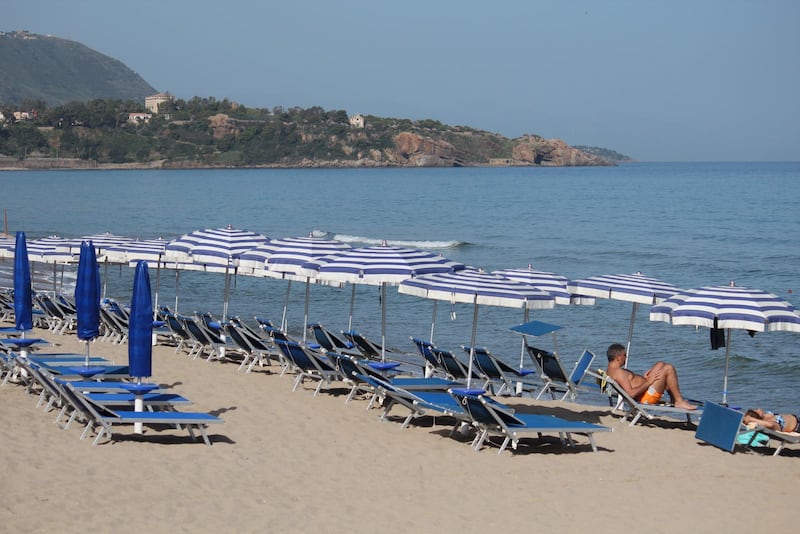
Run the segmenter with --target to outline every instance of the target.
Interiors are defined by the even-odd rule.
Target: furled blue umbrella
[[[139,261],[136,267],[133,284],[133,289],[130,307],[128,349],[130,376],[137,378],[140,383],[142,378],[152,376],[152,346],[153,316],[153,306],[149,273],[147,263],[143,261]]]
[[[33,327],[32,314],[32,291],[30,267],[28,256],[25,233],[19,230],[16,234],[16,240],[14,264],[14,296],[15,328],[22,332],[22,336]]]
[[[144,409],[143,403],[144,393],[158,387],[157,384],[150,384],[142,383],[142,378],[152,376],[152,352],[153,308],[150,281],[147,263],[143,260],[138,262],[134,277],[130,309],[128,346],[129,368],[130,377],[136,378],[136,382],[125,387],[134,394],[134,411],[140,411]],[[143,427],[141,423],[134,423],[134,433],[142,433]]]
[[[85,357],[85,366],[89,368],[89,343],[99,335],[100,317],[100,306],[101,290],[99,268],[94,247],[90,241],[84,241],[81,246],[77,277],[74,295],[77,315],[77,338],[86,341]]]
[[[377,285],[381,287],[381,346],[385,348],[386,285],[396,285],[404,280],[425,274],[453,272],[464,268],[464,265],[453,261],[431,251],[391,246],[384,244],[379,246],[352,248],[339,255],[324,257],[304,265],[302,271],[323,280],[336,281],[357,284]],[[351,297],[351,318],[353,300]]]
[[[283,315],[281,323],[281,330],[287,330],[286,317],[289,296],[292,280],[305,281],[305,299],[303,341],[305,341],[308,321],[308,311],[310,296],[310,283],[314,281],[319,282],[302,268],[304,264],[324,257],[339,255],[351,249],[350,245],[337,240],[321,238],[311,234],[305,237],[293,237],[278,239],[271,239],[266,243],[241,255],[239,261],[239,270],[249,270],[252,274],[288,280],[288,284],[284,301]]]
[[[471,387],[474,349],[476,338],[479,306],[484,305],[531,309],[547,309],[555,307],[555,298],[550,294],[527,284],[511,280],[502,276],[471,269],[466,269],[450,273],[438,273],[423,275],[402,281],[397,289],[401,293],[430,299],[473,304],[473,320],[471,336],[467,387]]]
[[[236,272],[239,258],[242,254],[267,242],[269,238],[259,233],[250,231],[237,229],[229,225],[225,228],[198,230],[184,235],[168,243],[165,249],[165,256],[168,261],[181,262],[185,265],[194,265],[194,269],[204,270],[210,272],[220,272],[225,274],[225,281],[222,317],[226,318],[228,314],[228,304],[230,288],[230,272]]]
[[[567,287],[568,291],[573,295],[573,301],[579,304],[594,304],[594,298],[602,298],[621,301],[632,302],[632,307],[626,348],[630,363],[630,350],[634,327],[635,319],[639,304],[654,305],[676,294],[679,288],[657,279],[648,277],[639,272],[632,274],[606,275],[570,281]]]
[[[791,304],[766,291],[735,286],[732,281],[728,286],[701,287],[682,291],[658,304],[651,307],[650,320],[667,322],[674,325],[689,325],[720,329],[726,331],[724,376],[722,403],[727,404],[728,372],[731,342],[730,337],[732,328],[754,332],[781,331],[800,332],[800,314]]]

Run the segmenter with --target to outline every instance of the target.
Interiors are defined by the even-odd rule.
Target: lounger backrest
[[[438,360],[432,350],[436,347],[430,342],[426,341],[419,338],[411,337],[411,341],[415,346],[422,357],[431,365],[438,368],[439,364]]]
[[[223,327],[224,331],[238,347],[246,352],[253,352],[255,349],[243,335],[239,331],[233,323],[226,323]]]
[[[588,350],[585,350],[577,362],[570,376],[570,381],[576,385],[580,385],[584,378],[595,357],[593,353]]]
[[[314,336],[318,344],[327,350],[331,351],[336,349],[335,348],[333,341],[330,337],[326,331],[324,331],[321,325],[317,323],[309,325],[309,328]]]
[[[294,342],[276,339],[275,342],[281,352],[298,367],[305,370],[315,369],[315,367],[313,363],[299,344]]]
[[[530,355],[538,365],[543,373],[552,380],[555,381],[566,383],[567,377],[562,365],[560,361],[556,355],[550,352],[527,345],[526,349]]]

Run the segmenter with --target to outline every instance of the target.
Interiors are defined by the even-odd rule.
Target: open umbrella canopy
[[[165,260],[173,262],[181,268],[187,268],[191,269],[190,265],[194,265],[196,269],[212,272],[220,272],[225,274],[225,280],[222,317],[227,317],[230,291],[230,272],[236,272],[239,258],[242,254],[267,242],[269,238],[261,233],[237,229],[229,225],[224,228],[199,230],[189,233],[169,242],[165,249]]]
[[[553,296],[556,304],[567,305],[571,304],[571,295],[567,289],[569,281],[567,277],[550,272],[537,270],[530,265],[528,267],[519,269],[512,268],[493,271],[492,274],[499,275],[509,279],[530,285]]]
[[[573,280],[568,283],[567,289],[573,296],[574,302],[581,304],[594,304],[593,298],[601,298],[628,302],[632,302],[632,307],[627,342],[628,363],[630,362],[631,346],[636,314],[639,304],[653,305],[679,292],[679,288],[657,279],[648,277],[638,272],[633,274],[624,274],[597,276],[584,279]]]
[[[153,307],[149,274],[146,262],[141,261],[137,264],[134,277],[130,311],[128,349],[130,376],[140,378],[152,376],[152,349]]]
[[[468,269],[455,272],[427,274],[400,282],[398,292],[430,299],[473,304],[473,322],[470,345],[468,387],[471,385],[473,354],[476,339],[479,305],[485,305],[527,309],[547,309],[555,307],[555,297],[530,285],[512,280],[499,275]]]
[[[464,265],[446,258],[434,252],[417,249],[392,246],[385,245],[354,248],[348,250],[339,255],[326,257],[316,261],[304,264],[301,271],[313,275],[315,270],[319,279],[371,285],[396,285],[406,279],[425,274],[447,272],[463,269]]]
[[[381,287],[381,346],[385,348],[386,292],[386,285],[396,285],[404,280],[425,274],[453,272],[464,268],[463,264],[448,259],[434,252],[417,249],[389,246],[384,241],[383,245],[354,248],[345,251],[338,255],[326,256],[303,265],[300,272],[325,280],[350,283],[354,284],[351,300],[350,320],[352,321],[352,313],[355,294],[355,284],[377,285]]]
[[[727,331],[727,336],[723,385],[723,404],[727,403],[728,370],[731,344],[730,332],[733,328],[755,332],[779,331],[800,332],[800,314],[793,306],[775,295],[762,290],[735,286],[732,281],[729,286],[713,286],[696,288],[682,291],[658,304],[651,307],[650,316],[651,321],[663,321],[675,325],[700,326]]]
[[[304,325],[308,325],[308,310],[310,295],[310,282],[340,284],[336,282],[324,282],[316,279],[310,271],[303,271],[302,266],[307,263],[324,257],[338,255],[352,248],[349,244],[336,240],[320,238],[311,234],[305,237],[293,237],[278,239],[272,239],[256,248],[242,254],[239,259],[239,268],[241,273],[288,280],[288,284],[284,301],[283,316],[281,322],[281,329],[285,331],[287,327],[286,316],[292,280],[304,281],[306,285]],[[303,341],[306,337],[306,328],[303,327]]]
[[[32,289],[30,267],[27,250],[25,233],[20,231],[16,233],[16,240],[14,262],[14,299],[15,325],[16,330],[23,331],[31,330],[33,326],[32,321]]]

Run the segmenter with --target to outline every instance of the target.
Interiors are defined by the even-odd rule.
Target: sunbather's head
[[[610,345],[607,351],[607,357],[609,362],[616,360],[619,356],[625,356],[626,350],[625,346],[619,343],[615,343]]]

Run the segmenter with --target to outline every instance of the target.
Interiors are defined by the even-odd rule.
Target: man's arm
[[[621,369],[612,376],[612,377],[632,398],[637,399],[648,389],[652,382],[643,376],[634,374]]]

